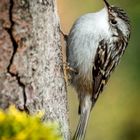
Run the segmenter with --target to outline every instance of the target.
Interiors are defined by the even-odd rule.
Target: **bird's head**
[[[122,9],[118,7],[111,5],[106,1],[108,0],[103,0],[105,4],[106,9],[108,14],[108,20],[111,31],[112,29],[113,35],[114,36],[123,36],[127,39],[129,39],[130,35],[130,22],[128,17],[125,11]]]

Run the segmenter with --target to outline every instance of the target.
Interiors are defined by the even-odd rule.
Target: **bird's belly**
[[[72,83],[74,87],[75,87],[78,92],[84,92],[93,94],[92,93],[92,87],[93,83],[92,85],[93,80],[92,75],[93,61],[93,57],[92,57],[87,54],[88,55],[84,54],[83,57],[77,57],[76,55],[75,59],[78,59],[74,66],[78,72],[78,74],[75,74],[72,79]]]
[[[68,54],[68,62],[72,68],[76,69],[78,73],[79,74],[72,75],[72,82],[73,86],[77,89],[78,92],[82,90],[91,91],[92,91],[92,83],[93,81],[92,72],[94,61],[94,60],[96,53],[98,45],[98,44],[97,40],[88,41],[90,37],[89,35],[85,35],[84,33],[83,38],[82,38],[75,41],[74,39],[69,41]]]
[[[72,85],[74,86],[78,93],[87,93],[92,94],[92,89],[93,89],[92,85],[93,87],[92,80],[87,77],[86,76],[81,74],[77,74],[77,76],[76,74],[72,81]]]

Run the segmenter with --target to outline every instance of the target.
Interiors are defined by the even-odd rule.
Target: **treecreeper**
[[[79,111],[80,119],[75,133],[72,140],[84,140],[87,126],[90,113],[96,102],[100,94],[103,90],[110,76],[120,61],[127,47],[130,36],[130,32],[131,30],[129,18],[124,10],[118,7],[108,4],[107,0],[103,0],[105,7],[101,10],[95,13],[89,13],[82,16],[77,19],[71,29],[67,39],[67,61],[70,67],[74,69],[74,71],[70,71],[71,81],[72,86],[74,87],[78,95],[79,103]]]

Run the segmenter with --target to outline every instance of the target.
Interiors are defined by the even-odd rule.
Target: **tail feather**
[[[87,126],[90,113],[92,106],[91,99],[88,103],[87,101],[87,104],[83,107],[81,111],[80,118],[76,131],[74,135],[73,140],[84,140]]]

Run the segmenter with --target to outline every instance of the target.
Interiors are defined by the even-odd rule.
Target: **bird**
[[[104,8],[97,12],[93,13],[88,13],[81,16],[75,21],[68,35],[67,40],[67,62],[70,67],[74,69],[74,71],[69,72],[71,77],[71,84],[77,92],[79,104],[79,110],[78,112],[80,116],[78,125],[75,133],[72,140],[84,140],[88,122],[90,114],[99,96],[103,91],[112,73],[120,61],[128,45],[129,39],[130,41],[131,27],[129,17],[123,9],[119,7],[111,5],[107,0],[103,0]]]

